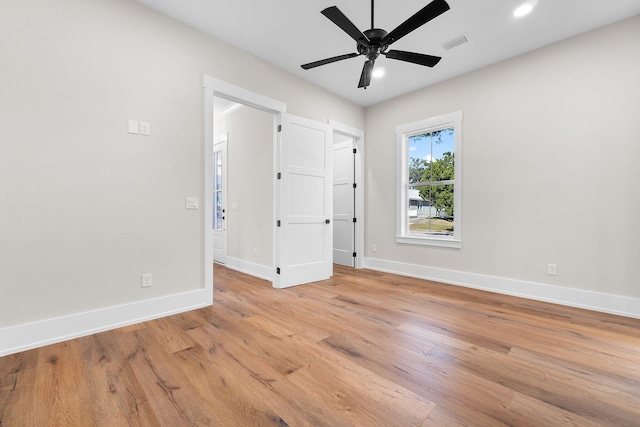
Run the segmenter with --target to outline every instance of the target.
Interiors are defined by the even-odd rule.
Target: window
[[[396,130],[398,149],[398,225],[396,241],[402,243],[454,247],[461,247],[461,132],[462,112],[455,112],[409,124],[398,126]]]

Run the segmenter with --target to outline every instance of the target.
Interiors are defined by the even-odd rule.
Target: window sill
[[[396,242],[402,244],[420,245],[429,246],[441,247],[454,248],[461,248],[463,243],[459,240],[455,240],[448,238],[419,237],[417,236],[396,236]]]

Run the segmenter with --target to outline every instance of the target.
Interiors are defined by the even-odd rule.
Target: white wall
[[[605,294],[640,298],[640,222],[637,217],[640,210],[640,119],[640,56],[637,43],[640,38],[640,15],[630,19],[390,101],[368,108],[366,112],[367,150],[367,254],[370,266],[399,270],[416,271],[415,266],[427,267],[424,274],[445,277],[465,272],[463,284],[474,285],[487,278],[507,278],[503,291],[527,295],[527,288],[538,287],[529,294],[546,293],[544,285],[553,285],[548,296],[564,287],[578,291],[572,295],[587,295],[581,291],[592,292],[594,300]],[[395,243],[396,199],[395,126],[459,110],[463,110],[463,249],[449,249],[400,245]],[[557,276],[546,275],[548,263],[557,264]],[[635,299],[630,314],[640,316],[640,300]],[[561,301],[581,305],[569,297]],[[373,244],[377,245],[377,253],[370,251]],[[517,284],[522,290],[508,288]]]
[[[2,69],[0,76],[0,316],[0,354],[29,341],[20,325],[30,325],[40,333],[40,343],[77,333],[84,326],[73,317],[85,312],[85,320],[102,310],[203,289],[204,230],[202,212],[184,210],[185,196],[203,197],[203,75],[209,75],[286,103],[289,112],[326,123],[329,117],[363,128],[365,110],[130,0],[25,0],[0,2],[0,46]],[[128,135],[127,119],[151,122],[151,137]],[[114,317],[94,323],[94,329],[135,319],[119,312]],[[68,330],[47,330],[41,326],[60,318],[70,320]],[[153,287],[141,289],[140,274],[153,273]]]

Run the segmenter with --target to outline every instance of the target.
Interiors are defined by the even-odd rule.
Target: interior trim
[[[183,293],[149,299],[131,303],[54,318],[4,328],[0,329],[0,357],[15,353],[109,330],[212,305],[213,293],[208,288]]]
[[[612,294],[584,290],[526,281],[438,268],[372,258],[365,258],[365,267],[370,269],[449,284],[493,292],[574,307],[634,318],[640,318],[640,298],[636,298]]]

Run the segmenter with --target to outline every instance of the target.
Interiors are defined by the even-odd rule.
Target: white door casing
[[[333,225],[331,221],[333,209],[332,204],[332,129],[327,125],[303,118],[284,113],[280,117],[281,128],[277,152],[279,177],[276,187],[276,220],[280,222],[276,229],[276,271],[274,287],[281,288],[327,279],[332,276]]]
[[[348,138],[346,141],[334,144],[332,148],[333,158],[332,164],[333,168],[333,263],[354,268],[355,260],[354,254],[355,250],[355,187],[355,153],[353,152],[355,145],[352,138]]]
[[[209,304],[213,303],[213,271],[212,267],[213,261],[213,231],[211,226],[213,217],[213,166],[212,147],[217,130],[214,121],[214,97],[220,97],[268,112],[275,114],[286,112],[286,104],[279,101],[206,75],[203,79],[204,91],[204,121],[205,125],[204,134],[205,139],[203,156],[204,162],[204,202],[203,229],[205,230],[203,274],[204,282],[204,288],[210,291],[207,295]],[[275,194],[276,182],[274,178],[274,203],[272,207],[275,216],[276,207],[275,202]],[[274,223],[273,229],[275,250],[275,244],[276,228]],[[274,129],[274,146],[276,143],[276,135]],[[274,165],[276,160],[276,152],[274,148]],[[274,249],[274,262],[276,253]]]

